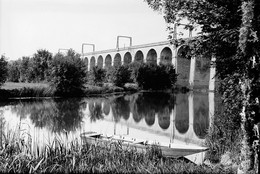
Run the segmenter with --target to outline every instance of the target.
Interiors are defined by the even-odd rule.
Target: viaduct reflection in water
[[[129,129],[133,128],[151,132],[154,132],[168,135],[174,138],[178,137],[186,142],[190,139],[204,139],[210,124],[210,119],[214,112],[214,93],[192,93],[179,94],[157,93],[138,93],[130,95],[125,95],[107,98],[97,98],[93,99],[89,98],[75,99],[53,99],[38,101],[26,101],[6,104],[11,107],[11,112],[17,116],[22,120],[29,119],[34,127],[39,128],[44,128],[53,133],[76,132],[90,125],[95,126],[96,123],[106,121],[113,122],[115,125],[118,124],[126,125]],[[89,123],[85,122],[90,119]]]
[[[174,136],[183,137],[195,137],[198,139],[204,139],[210,124],[210,118],[214,112],[214,94],[202,93],[189,93],[182,94],[154,93],[141,93],[124,96],[120,96],[114,99],[107,99],[102,101],[102,112],[105,117],[96,116],[99,118],[94,121],[103,120],[103,119],[108,120],[110,115],[112,120],[109,120],[119,124],[124,122],[133,127],[141,127],[148,131],[152,130],[164,132],[174,131]],[[92,101],[93,105],[89,103],[89,108],[94,107],[100,107],[100,104],[97,105],[95,101]],[[94,109],[89,109],[90,114],[92,118]]]

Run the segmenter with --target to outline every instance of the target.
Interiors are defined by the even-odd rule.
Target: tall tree
[[[0,88],[2,84],[6,81],[7,77],[8,70],[7,69],[7,62],[4,55],[2,55],[0,59]]]
[[[35,53],[32,59],[33,61],[33,70],[37,79],[37,81],[43,81],[48,79],[50,75],[50,71],[49,71],[51,64],[52,58],[52,54],[48,51],[44,49],[39,49],[41,50],[37,50],[37,53]]]
[[[241,120],[241,128],[243,136],[243,141],[241,151],[241,161],[240,170],[245,173],[254,168],[254,157],[256,153],[253,148],[254,136],[254,132],[260,132],[254,130],[259,121],[260,77],[259,59],[260,55],[260,45],[259,41],[260,35],[260,1],[252,0],[199,0],[179,0],[175,1],[169,0],[144,0],[155,10],[162,10],[166,21],[169,25],[170,32],[173,32],[172,23],[177,25],[187,19],[186,27],[191,29],[196,26],[200,26],[201,32],[198,36],[188,40],[176,40],[171,36],[172,42],[178,46],[184,42],[187,42],[192,50],[190,54],[210,54],[216,56],[216,60],[217,74],[221,81],[221,92],[223,95],[223,102],[227,113],[232,114],[236,114]],[[236,106],[231,106],[230,101]]]

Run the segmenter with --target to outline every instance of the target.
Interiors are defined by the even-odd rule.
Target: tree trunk
[[[253,140],[252,135],[253,137],[254,123],[254,118],[252,118],[247,110],[249,106],[251,91],[251,81],[249,77],[249,71],[250,67],[248,66],[250,61],[250,57],[248,53],[249,36],[252,29],[252,21],[254,17],[254,4],[255,4],[254,0],[243,0],[241,6],[242,16],[242,20],[239,37],[239,46],[238,51],[239,61],[245,62],[242,72],[240,80],[240,85],[242,93],[242,97],[243,101],[242,106],[242,110],[240,114],[241,118],[242,141],[240,165],[237,173],[247,173],[254,168],[254,157]]]

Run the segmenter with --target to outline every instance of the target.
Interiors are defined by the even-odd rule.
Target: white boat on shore
[[[193,145],[183,145],[172,143],[167,143],[157,142],[139,139],[132,138],[128,136],[114,135],[106,135],[100,134],[96,132],[85,132],[80,135],[84,143],[89,143],[91,144],[99,142],[109,143],[110,142],[119,142],[122,146],[122,148],[126,149],[131,147],[136,149],[137,151],[141,152],[145,152],[149,146],[151,146],[150,147],[154,145],[158,147],[161,151],[163,156],[168,157],[176,158],[194,154],[202,152],[208,150],[208,148],[206,147],[197,146]]]

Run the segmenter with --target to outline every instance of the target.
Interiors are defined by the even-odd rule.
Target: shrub
[[[52,79],[51,82],[51,86],[55,87],[56,90],[55,95],[61,95],[65,96],[70,95],[82,95],[84,91],[84,85],[86,81],[86,77],[85,66],[84,62],[80,59],[80,55],[75,53],[73,50],[69,50],[66,56],[63,55],[58,53],[54,58],[52,64],[52,70],[51,75]]]
[[[104,80],[105,82],[106,75],[106,71],[103,69],[97,66],[96,66],[92,68],[89,73],[88,76],[89,83],[95,85],[99,86],[103,86]]]
[[[113,69],[110,73],[109,75],[110,75],[111,82],[115,84],[116,86],[123,87],[126,83],[131,82],[131,71],[127,65],[122,65],[124,66],[121,66],[114,68]]]
[[[172,88],[176,81],[177,77],[174,67],[171,65],[164,65],[162,64],[158,66],[159,65],[147,64],[142,64],[136,71],[136,81],[141,88],[146,90],[150,89],[155,90],[159,90]]]

